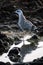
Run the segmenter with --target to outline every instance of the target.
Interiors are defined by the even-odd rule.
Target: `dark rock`
[[[0,38],[3,42],[7,42],[11,45],[13,42],[13,40],[9,37],[8,37],[4,34],[0,32]]]
[[[36,30],[36,34],[40,36],[43,36],[43,26],[40,27],[38,27],[38,29]],[[37,31],[39,31],[37,32]]]
[[[33,62],[30,62],[30,65],[43,65],[43,57],[33,60]]]
[[[37,34],[40,36],[43,36],[43,31],[39,31]]]
[[[0,1],[0,26],[1,24],[0,29],[2,31],[8,31],[13,29],[14,31],[13,27],[11,27],[11,25],[13,26],[13,24],[16,25],[14,24],[16,19],[16,23],[17,25],[18,15],[16,14],[15,13],[16,8],[14,6],[13,2],[12,2],[9,0],[3,0],[5,1]],[[6,25],[8,26],[4,26]],[[9,27],[8,25],[10,25]],[[18,29],[18,28],[17,27],[17,29]]]
[[[20,61],[20,57],[22,56],[19,55],[14,55],[16,56],[9,57],[12,62],[19,62]]]
[[[15,65],[31,65],[28,63],[18,63],[16,64],[12,64]]]
[[[1,39],[0,41],[0,55],[2,55],[4,53],[5,49],[3,45],[3,43]]]
[[[0,62],[0,65],[11,65],[9,62],[5,63],[4,62]]]
[[[31,62],[21,63],[13,64],[16,65],[43,65],[43,57],[35,59]]]
[[[15,45],[19,45],[17,44],[21,43],[21,41],[18,37],[14,37]]]
[[[7,52],[9,49],[11,44],[13,44],[13,43],[12,39],[8,38],[5,34],[0,33],[0,55],[2,55],[2,54]]]
[[[17,36],[16,38],[15,36],[14,41],[20,41],[20,40]]]
[[[7,62],[6,65],[11,65],[10,62]]]
[[[20,48],[16,47],[12,48],[14,49],[11,49],[8,55],[8,56],[12,55],[10,56],[14,55],[18,55],[19,51],[20,53]]]
[[[38,39],[36,35],[34,35],[33,34],[32,39]]]
[[[16,47],[12,48],[14,49],[11,49],[8,55],[10,60],[13,62],[17,62],[20,61],[20,58],[21,56],[17,54],[20,53],[20,48]]]
[[[6,65],[6,63],[2,62],[0,62],[0,65]]]
[[[34,45],[38,45],[39,38],[35,35],[34,35],[29,39],[26,40],[29,42],[31,42],[32,47]]]

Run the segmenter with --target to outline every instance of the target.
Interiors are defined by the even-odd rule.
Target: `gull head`
[[[20,9],[16,10],[15,13],[19,15],[19,14],[23,14],[22,10]]]

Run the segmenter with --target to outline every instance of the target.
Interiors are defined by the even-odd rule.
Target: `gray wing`
[[[20,25],[22,29],[28,30],[32,30],[31,29],[33,25],[31,22],[32,21],[29,21],[23,18],[23,17],[22,15],[19,25]]]
[[[24,18],[24,15],[22,15],[18,18],[20,19],[18,23],[19,27],[23,30],[21,31],[26,30],[31,31],[33,27],[33,30],[37,29],[35,28],[37,27],[33,25],[31,21],[25,19],[27,18]]]

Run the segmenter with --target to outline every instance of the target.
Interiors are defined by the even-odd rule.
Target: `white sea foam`
[[[35,59],[39,58],[43,56],[43,42],[41,40],[38,44],[38,48],[37,49],[32,51],[31,53],[27,53],[24,58],[23,61],[24,62],[29,62],[34,60]],[[8,62],[12,63],[7,55],[12,48],[15,47],[19,47],[20,49],[23,45],[23,40],[21,43],[17,45],[13,44],[10,48],[8,52],[8,53],[4,53],[1,57],[0,55],[0,61],[2,61],[6,63],[7,62]],[[28,35],[24,37],[24,41],[25,40],[29,38],[32,37]],[[29,43],[26,41],[25,41],[25,45],[27,44],[31,44]]]

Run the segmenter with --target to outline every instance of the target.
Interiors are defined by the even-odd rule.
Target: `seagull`
[[[37,29],[37,27],[33,25],[31,21],[27,20],[23,14],[22,10],[20,9],[19,9],[15,11],[16,15],[17,13],[19,17],[18,21],[18,25],[22,31],[26,30],[30,31],[33,30],[33,31]]]

